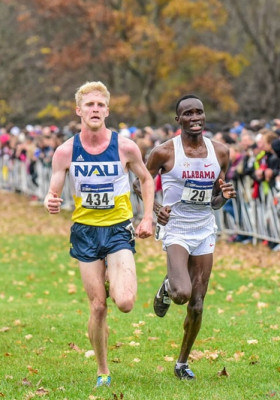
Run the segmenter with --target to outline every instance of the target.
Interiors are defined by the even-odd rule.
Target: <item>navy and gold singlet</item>
[[[112,132],[110,143],[106,150],[100,154],[94,155],[88,153],[82,146],[79,133],[74,136],[72,160],[69,171],[71,189],[75,205],[75,209],[72,216],[72,220],[78,223],[95,226],[109,226],[117,224],[130,219],[133,215],[130,199],[130,186],[128,173],[125,172],[120,160],[118,148],[118,132]]]

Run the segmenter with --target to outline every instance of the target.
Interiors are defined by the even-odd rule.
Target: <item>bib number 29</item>
[[[193,190],[191,196],[190,195],[190,200],[196,202],[204,202],[205,197],[205,193],[206,194],[204,190]]]
[[[182,202],[190,204],[205,205],[209,205],[211,204],[211,200],[213,187],[213,182],[189,180],[187,180],[184,187],[181,200]]]

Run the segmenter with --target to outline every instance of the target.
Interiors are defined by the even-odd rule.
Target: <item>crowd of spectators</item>
[[[252,182],[252,197],[256,200],[260,195],[260,186],[262,189],[262,193],[266,193],[270,188],[280,193],[280,119],[274,119],[270,121],[260,119],[251,121],[247,124],[239,121],[235,121],[222,129],[214,132],[210,129],[206,129],[204,134],[212,140],[219,141],[228,146],[230,151],[230,165],[226,179],[235,182],[249,176]],[[11,163],[15,158],[24,162],[34,185],[38,185],[35,165],[39,161],[46,166],[50,166],[53,153],[59,144],[71,137],[81,129],[78,122],[72,121],[62,128],[55,125],[28,125],[23,128],[10,124],[0,127],[0,157],[2,161],[2,177],[8,176]],[[122,121],[117,128],[118,133],[135,141],[139,147],[144,161],[155,146],[179,134],[181,130],[170,124],[166,124],[155,128],[150,126],[139,128],[135,126],[129,126]],[[226,204],[226,211],[234,217],[231,201]],[[232,240],[245,242],[249,238],[236,235]],[[161,192],[160,176],[156,181],[156,191]]]

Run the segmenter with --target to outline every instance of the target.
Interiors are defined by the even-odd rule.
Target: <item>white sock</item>
[[[165,280],[165,289],[167,292],[167,293],[171,292],[170,286],[168,278]]]
[[[188,367],[188,363],[186,362],[182,363],[176,362],[176,367],[181,368],[183,366],[187,365]]]

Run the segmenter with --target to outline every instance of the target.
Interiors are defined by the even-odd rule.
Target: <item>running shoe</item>
[[[181,380],[185,379],[190,380],[195,379],[195,375],[194,374],[189,368],[188,364],[186,364],[178,368],[175,364],[174,372],[175,376]]]
[[[164,317],[171,303],[171,300],[166,289],[166,288],[165,284],[168,278],[167,276],[166,276],[154,299],[154,310],[156,315],[160,317]]]
[[[111,383],[111,379],[110,375],[102,374],[99,376],[98,376],[96,385],[95,387],[97,388],[102,386],[106,386],[109,387]]]

